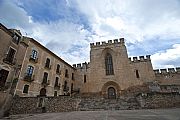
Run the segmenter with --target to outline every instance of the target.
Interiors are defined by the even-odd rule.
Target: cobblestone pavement
[[[23,115],[13,115],[7,118],[4,118],[4,120],[10,119],[17,120],[180,120],[180,108],[175,108],[177,109],[158,109],[140,110],[131,110],[107,111],[78,111],[70,112],[52,113],[35,114]],[[3,120],[2,118],[1,120]]]

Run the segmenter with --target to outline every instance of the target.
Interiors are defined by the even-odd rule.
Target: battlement
[[[115,44],[120,44],[124,45],[124,38],[118,38],[120,39],[108,40],[108,42],[105,41],[93,43],[90,43],[90,47],[92,48],[93,47],[103,46]]]
[[[73,64],[73,67],[77,69],[85,69],[89,68],[89,62],[87,63],[86,61],[85,63]]]
[[[162,69],[158,69],[154,70],[155,74],[162,74],[175,73],[180,73],[180,67],[175,67],[177,68],[172,68]]]
[[[132,62],[139,62],[150,61],[151,59],[150,60],[150,55],[145,55],[147,56],[143,56],[133,57],[129,57],[129,60]]]

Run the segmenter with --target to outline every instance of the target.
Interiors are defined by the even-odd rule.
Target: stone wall
[[[136,100],[135,98],[121,99],[123,98],[113,99],[109,99],[92,97],[86,98],[88,97],[83,98],[77,97],[64,96],[61,96],[57,97],[16,97],[13,101],[12,107],[10,111],[10,114],[29,114],[34,113],[53,112],[60,112],[79,111],[100,110],[113,110],[132,109],[139,109],[139,105]],[[41,106],[39,106],[40,100],[41,99],[43,99]]]
[[[21,114],[34,113],[51,112],[59,112],[76,111],[78,109],[78,105],[80,101],[78,98],[72,98],[68,96],[60,96],[60,97],[17,97],[13,99],[12,108],[11,106],[10,114]],[[42,105],[41,106],[39,105],[40,101],[41,98],[43,99]]]
[[[8,112],[11,106],[11,102],[13,97],[12,96],[11,94],[7,94],[9,93],[7,92],[0,91],[0,118],[4,116],[8,116]]]
[[[38,113],[37,105],[38,103],[38,98],[34,97],[29,98],[27,97],[22,98],[24,97],[19,98],[21,97],[17,97],[13,99],[12,106],[10,112],[10,114],[21,114],[34,113]]]
[[[68,96],[64,97],[54,97],[56,98],[52,97],[46,98],[46,105],[45,105],[47,108],[47,112],[62,112],[77,111],[78,109],[78,104],[80,103],[80,99],[76,98],[72,98]]]
[[[139,94],[137,97],[137,99],[139,103],[142,108],[149,108],[147,109],[153,108],[151,109],[160,108],[165,108],[180,107],[180,94],[178,93],[159,93],[155,92],[157,93],[153,93]]]
[[[98,98],[83,98],[79,104],[79,107],[78,107],[80,111],[89,111],[104,110],[124,110],[135,109],[139,109],[140,107],[138,103],[135,98],[120,98],[114,99]]]
[[[13,103],[10,112],[10,114],[29,114],[34,113],[53,112],[59,112],[80,111],[85,111],[92,110],[90,111],[97,110],[112,110],[133,109],[138,109],[145,108],[143,109],[159,108],[163,108],[180,107],[180,94],[178,93],[149,93],[145,94],[140,94],[135,97],[122,97],[115,99],[109,99],[97,97],[72,97],[68,96],[50,97],[17,97],[13,99]],[[43,100],[40,106],[40,99],[44,99]]]

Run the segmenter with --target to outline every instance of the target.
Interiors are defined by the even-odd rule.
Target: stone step
[[[96,110],[118,110],[133,109],[139,109],[140,107],[138,103],[135,98],[121,99],[98,99],[92,98],[94,99],[88,98],[84,99],[82,99],[78,106],[79,110],[85,111]]]

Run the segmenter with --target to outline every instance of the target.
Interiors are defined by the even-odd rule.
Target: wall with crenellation
[[[138,59],[137,57],[133,57],[133,61],[128,58],[127,50],[125,45],[124,38],[119,38],[121,39],[108,40],[108,42],[103,41],[103,42],[90,43],[91,50],[90,51],[90,61],[87,65],[88,70],[83,68],[87,68],[82,63],[82,67],[80,64],[74,65],[73,65],[81,75],[85,73],[87,74],[88,78],[86,82],[83,86],[82,84],[81,93],[86,94],[90,94],[95,95],[93,94],[102,95],[108,98],[108,89],[109,87],[113,87],[116,91],[117,97],[120,96],[121,92],[131,86],[141,85],[145,82],[153,81],[155,77],[154,74],[151,62],[150,56],[148,54],[146,57],[142,56],[141,55]],[[106,75],[105,57],[107,53],[111,54],[112,55],[113,65],[114,74],[112,75]],[[139,78],[137,78],[136,74],[136,70],[138,70]],[[80,77],[81,81],[83,81],[83,77]],[[86,72],[83,71],[85,70]]]
[[[154,70],[155,74],[156,80],[157,81],[162,85],[180,85],[180,67],[176,67],[178,68],[172,68],[162,69],[158,69]]]
[[[141,81],[146,82],[150,82],[154,81],[155,77],[155,74],[154,74],[152,65],[150,55],[145,55],[147,56],[142,56],[129,58],[130,62],[130,64],[134,70],[134,74],[136,74],[136,70],[138,71],[139,77],[138,79]]]

